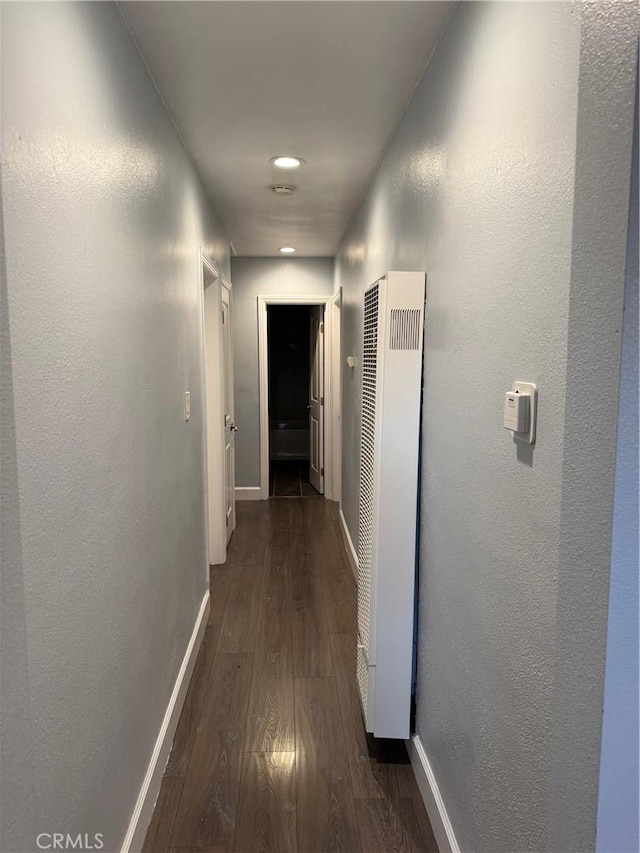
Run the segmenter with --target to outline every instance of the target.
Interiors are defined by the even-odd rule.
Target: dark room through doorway
[[[322,439],[320,406],[325,402],[318,386],[322,373],[323,348],[321,337],[324,331],[322,306],[298,305],[268,305],[267,312],[269,429],[269,498],[300,497],[317,497],[323,490],[324,471],[321,465],[322,449],[319,445]]]

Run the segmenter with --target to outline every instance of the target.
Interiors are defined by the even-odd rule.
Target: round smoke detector
[[[294,193],[295,189],[293,186],[284,184],[279,184],[271,186],[271,192],[276,195],[290,195]]]

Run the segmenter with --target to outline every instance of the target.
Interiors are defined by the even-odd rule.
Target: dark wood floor
[[[230,544],[227,564],[211,568],[211,612],[143,852],[191,851],[195,853],[351,851],[390,853],[394,851],[438,851],[402,742],[370,740],[364,732],[355,679],[355,586],[339,527],[336,505],[324,500],[292,499],[239,503],[237,529]]]
[[[309,460],[273,460],[270,464],[270,476],[269,493],[270,497],[282,498],[301,497],[318,497],[319,494],[309,481]]]

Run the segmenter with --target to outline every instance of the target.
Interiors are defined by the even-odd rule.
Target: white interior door
[[[319,493],[324,494],[324,338],[324,306],[311,306],[310,311],[310,381],[309,404],[309,439],[310,483]]]
[[[226,497],[226,537],[228,542],[235,528],[236,523],[235,500],[235,433],[237,429],[234,419],[233,351],[232,347],[231,326],[230,293],[229,288],[222,286],[223,361],[224,377],[224,446]]]
[[[222,484],[224,468],[224,446],[226,438],[224,426],[224,412],[223,339],[221,284],[218,276],[205,267],[204,274],[204,384],[206,415],[206,448],[208,489],[207,494],[209,546],[209,562],[213,565],[224,563],[226,556],[225,512]]]

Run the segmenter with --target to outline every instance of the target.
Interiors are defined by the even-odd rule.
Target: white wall
[[[198,248],[201,244],[228,276],[227,241],[115,5],[103,3],[2,4],[2,209],[3,215],[2,324],[2,851],[33,851],[37,832],[104,833],[106,850],[119,850],[208,581],[204,528]],[[183,422],[183,390],[192,390],[192,420]]]
[[[330,296],[333,292],[333,274],[334,266],[332,258],[232,258],[234,351],[235,408],[236,421],[239,430],[236,434],[236,487],[255,487],[260,485],[259,377],[258,346],[258,321],[257,296],[264,295],[293,296]]]
[[[571,3],[461,3],[414,95],[395,138],[338,253],[336,282],[343,287],[343,352],[361,354],[362,290],[388,269],[427,270],[427,294],[420,562],[417,732],[431,762],[461,848],[466,851],[582,850],[593,849],[604,647],[618,359],[631,139],[636,17],[630,4],[602,4],[585,10]],[[352,537],[357,538],[360,370],[343,376],[343,508]],[[534,449],[516,445],[502,426],[502,395],[516,378],[539,383],[538,439]],[[576,558],[575,546],[581,534],[590,546]],[[585,610],[571,613],[572,598]],[[567,399],[575,410],[565,416]]]
[[[623,325],[613,527],[602,743],[599,786],[597,837],[597,850],[601,853],[639,850],[639,717],[638,677],[639,669],[638,641],[639,637],[639,553],[638,532],[639,502],[638,425],[639,379],[638,352],[639,341],[638,324],[639,234],[638,133],[636,128],[633,158]]]

